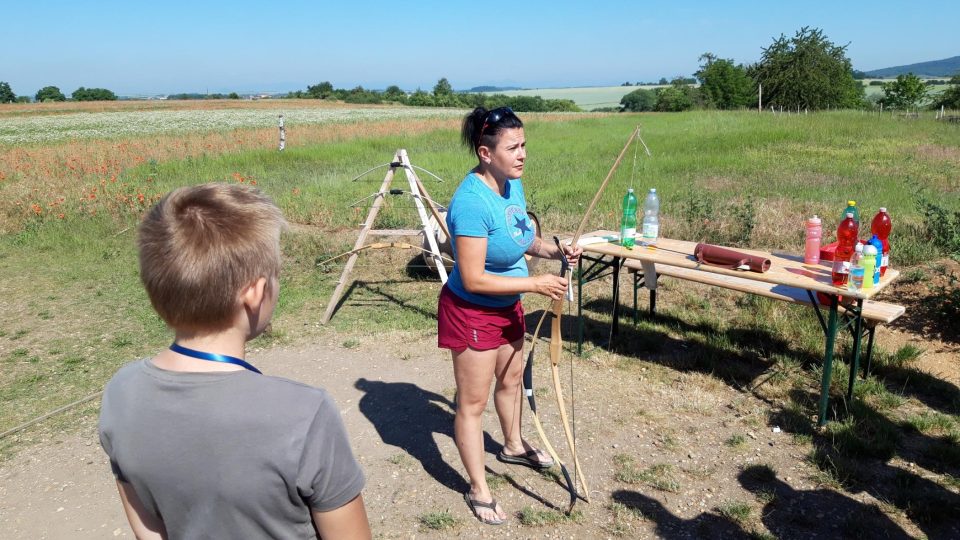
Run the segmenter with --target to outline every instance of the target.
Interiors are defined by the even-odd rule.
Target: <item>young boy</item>
[[[163,198],[143,219],[138,238],[141,278],[155,310],[175,332],[174,344],[153,357],[131,363],[118,370],[104,391],[99,427],[101,443],[110,460],[126,515],[137,538],[370,538],[370,532],[361,492],[365,478],[353,456],[336,405],[324,390],[262,374],[244,360],[246,342],[264,331],[278,302],[280,261],[279,234],[286,224],[279,209],[258,190],[238,185],[209,184],[177,189]]]

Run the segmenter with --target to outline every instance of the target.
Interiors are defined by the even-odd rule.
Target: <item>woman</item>
[[[491,382],[495,378],[494,403],[504,437],[504,446],[497,459],[542,470],[553,465],[552,458],[523,439],[520,432],[522,356],[523,339],[526,330],[520,297],[522,293],[537,293],[555,300],[565,295],[568,280],[557,275],[528,276],[524,253],[543,258],[562,259],[563,254],[557,246],[536,238],[526,211],[526,204],[521,180],[526,156],[523,124],[510,108],[504,107],[488,111],[481,106],[465,117],[461,134],[463,141],[477,155],[478,163],[467,175],[455,193],[448,209],[447,223],[452,237],[455,265],[440,295],[438,310],[438,346],[451,349],[457,390],[454,432],[459,454],[470,479],[471,489],[464,497],[477,518],[485,524],[501,524],[508,516],[493,498],[485,479],[482,413],[486,406]],[[583,249],[564,247],[568,260],[575,265]]]

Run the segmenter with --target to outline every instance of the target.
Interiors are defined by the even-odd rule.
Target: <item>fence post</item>
[[[284,119],[284,115],[280,113],[279,118],[279,151],[283,151],[285,148],[285,134]]]

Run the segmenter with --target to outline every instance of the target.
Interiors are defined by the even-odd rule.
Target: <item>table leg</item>
[[[867,361],[864,376],[868,376],[871,371],[873,348],[876,326],[871,326],[868,330],[868,342],[866,356]]]
[[[614,257],[612,262],[613,268],[613,307],[612,324],[611,337],[618,335],[619,327],[619,289],[620,281],[621,259],[620,257]]]
[[[826,419],[829,399],[829,392],[832,374],[832,365],[834,354],[834,350],[838,326],[838,297],[832,294],[830,302],[830,310],[827,325],[825,331],[826,341],[821,384],[821,393],[819,405],[818,427],[822,426],[826,423]]]
[[[862,334],[862,326],[863,322],[862,315],[863,300],[858,298],[855,316],[854,334],[853,338],[854,342],[852,357],[850,367],[850,373],[847,396],[848,401],[852,400],[855,381],[858,374]]]

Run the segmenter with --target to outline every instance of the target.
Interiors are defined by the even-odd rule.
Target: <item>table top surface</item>
[[[632,249],[626,249],[619,245],[616,232],[603,230],[583,234],[578,243],[587,254],[599,254],[715,273],[766,282],[851,298],[867,299],[873,297],[898,277],[899,271],[889,268],[873,288],[851,291],[846,288],[833,285],[831,281],[832,262],[822,262],[818,264],[804,264],[802,255],[749,249],[731,248],[741,252],[761,256],[771,260],[770,269],[764,273],[723,268],[699,263],[693,255],[697,243],[665,238],[658,239],[656,246],[647,247],[638,245]]]

